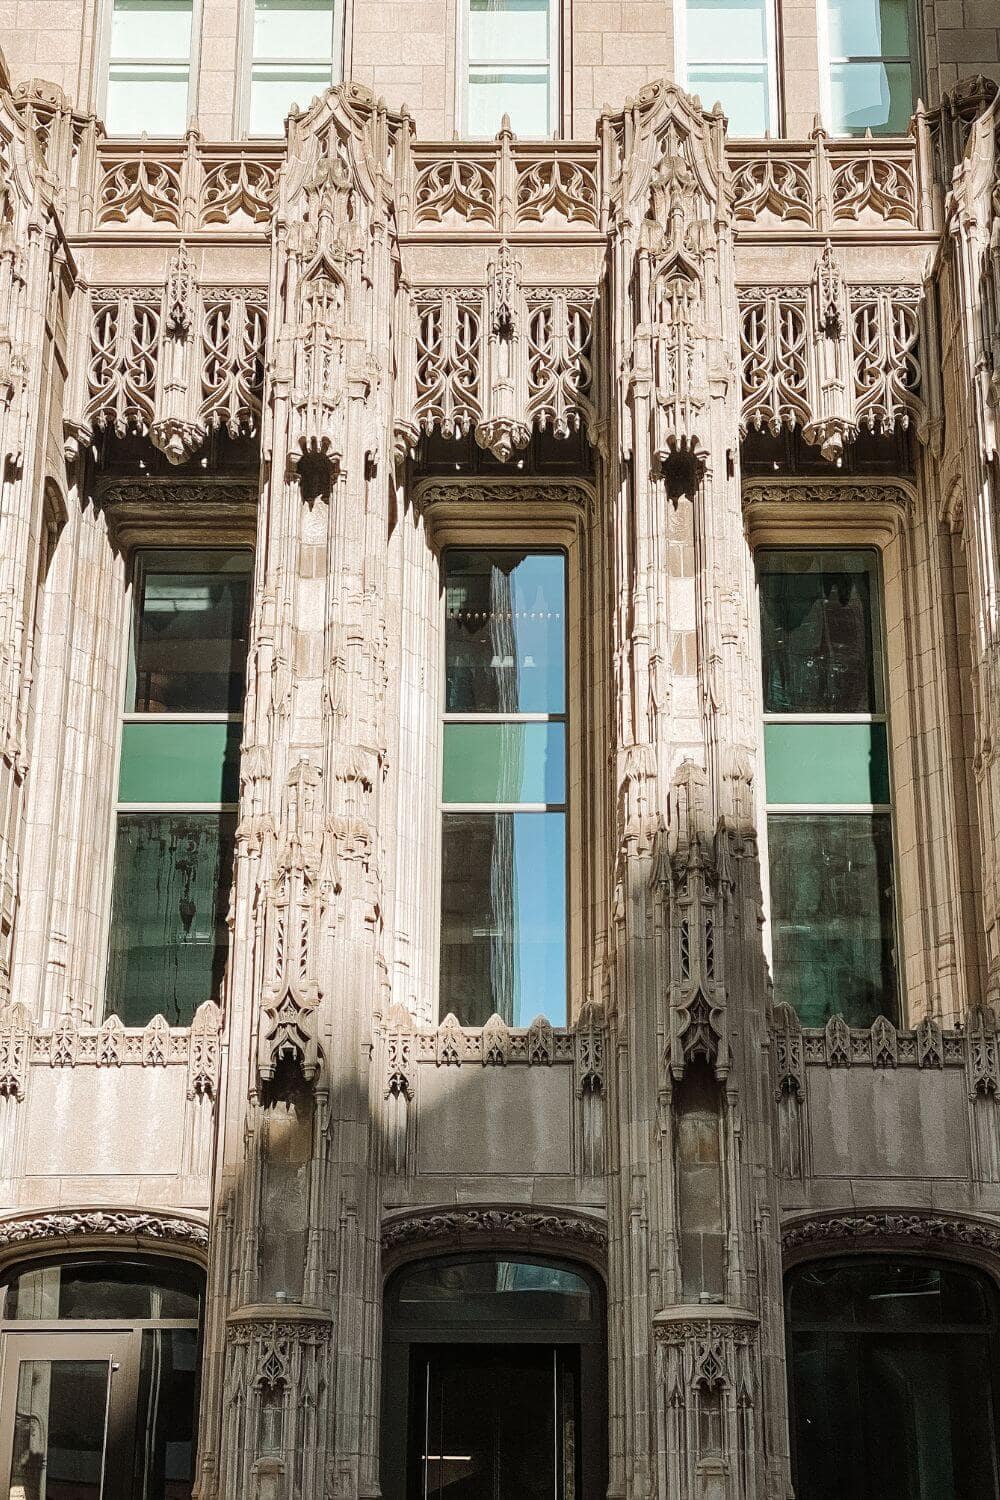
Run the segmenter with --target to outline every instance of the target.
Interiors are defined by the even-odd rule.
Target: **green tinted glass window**
[[[773,960],[776,998],[793,1005],[805,1026],[822,1026],[835,1014],[843,1014],[851,1025],[868,1026],[880,1015],[896,1015],[896,983],[892,842],[890,816],[883,814],[818,814],[770,815],[768,825]]]
[[[166,722],[156,719],[148,721],[133,720],[123,725],[119,795],[120,803],[232,803],[238,799],[239,759],[242,728],[240,721]]]
[[[765,755],[768,804],[887,804],[889,800],[889,772],[885,723],[827,723],[819,722],[772,722],[765,724]]]
[[[127,707],[137,713],[238,712],[243,702],[246,657],[251,558],[249,553],[204,549],[197,551],[151,552],[141,553],[135,581],[136,600],[130,700]]]
[[[757,553],[765,713],[876,713],[884,710],[878,608],[877,555],[872,551],[762,549]]]
[[[142,1026],[154,1015],[161,1012],[173,1026],[189,1025],[200,1004],[219,997],[228,941],[226,921],[233,864],[235,817],[232,813],[119,813],[112,904],[109,964],[106,1010],[119,1015],[126,1025]]]
[[[444,766],[443,797],[447,803],[497,803],[562,804],[565,799],[565,726],[561,723],[516,722],[512,723],[447,723],[444,730]]]

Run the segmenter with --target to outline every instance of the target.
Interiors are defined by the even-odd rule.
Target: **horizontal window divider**
[[[825,724],[846,724],[859,723],[884,724],[888,722],[888,713],[805,713],[801,714],[789,713],[765,712],[763,718],[764,724],[804,724],[808,723]]]
[[[119,802],[115,804],[117,813],[159,813],[168,814],[201,812],[212,813],[236,812],[240,809],[238,802],[211,803],[179,802],[175,803]]]
[[[90,1335],[104,1331],[115,1332],[168,1330],[195,1331],[201,1326],[196,1319],[141,1318],[129,1319],[99,1318],[79,1319],[66,1317],[58,1320],[50,1318],[10,1318],[0,1319],[0,1329],[6,1334],[25,1332],[35,1333],[77,1331]],[[125,1028],[135,1032],[143,1031],[142,1027]],[[189,1026],[170,1030],[190,1030]]]
[[[462,813],[466,812],[485,813],[541,813],[552,812],[565,813],[566,803],[443,803],[439,805],[442,813]]]
[[[766,805],[766,815],[791,815],[807,813],[828,814],[889,814],[893,810],[890,803],[784,803]]]
[[[243,713],[217,712],[179,712],[175,713],[158,711],[145,713],[140,711],[126,711],[122,716],[123,723],[175,723],[243,723]]]
[[[834,64],[843,63],[871,63],[912,64],[911,56],[902,54],[892,55],[879,55],[855,55],[831,57],[830,61]]]
[[[566,712],[552,713],[484,713],[465,712],[461,713],[447,713],[442,716],[443,722],[447,724],[506,724],[529,723],[565,723],[567,718]]]

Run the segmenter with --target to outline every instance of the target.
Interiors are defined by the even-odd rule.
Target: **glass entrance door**
[[[409,1500],[574,1500],[577,1495],[578,1351],[567,1347],[536,1345],[479,1346],[439,1344],[412,1349],[411,1390],[415,1406],[410,1423]]]
[[[114,1500],[125,1493],[122,1445],[128,1334],[57,1334],[9,1333],[6,1338],[0,1411],[0,1491],[5,1500]]]

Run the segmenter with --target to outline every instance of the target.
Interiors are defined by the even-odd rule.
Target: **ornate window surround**
[[[903,479],[822,480],[781,478],[773,480],[751,479],[743,481],[743,505],[746,537],[752,553],[762,546],[873,547],[880,553],[886,666],[890,764],[893,774],[893,852],[896,871],[896,908],[900,1025],[913,1026],[922,1018],[908,1006],[913,966],[922,960],[916,944],[907,943],[908,922],[925,909],[923,901],[906,901],[905,893],[919,893],[921,878],[912,804],[899,794],[905,747],[915,734],[909,705],[910,665],[904,574],[906,565],[905,520],[918,504],[915,485]],[[764,784],[761,775],[756,784],[756,814],[761,855],[765,950],[770,964],[770,913]],[[755,637],[754,654],[759,658],[759,646]]]
[[[567,749],[567,789],[572,788],[567,811],[567,841],[569,958],[567,992],[567,1025],[574,1021],[573,997],[582,994],[582,892],[585,874],[581,853],[586,790],[582,781],[583,724],[586,707],[581,690],[587,648],[580,639],[588,624],[582,609],[582,594],[591,570],[587,521],[597,500],[593,485],[578,479],[473,480],[457,478],[421,481],[413,491],[413,503],[424,515],[436,569],[443,549],[449,546],[499,546],[556,547],[565,551],[567,566],[568,679],[566,708],[569,731]],[[440,923],[435,922],[434,993],[434,1024],[442,1022],[438,1002]],[[440,833],[429,865],[433,891],[439,892],[441,876]],[[439,785],[442,748],[439,714],[434,751],[434,785]]]

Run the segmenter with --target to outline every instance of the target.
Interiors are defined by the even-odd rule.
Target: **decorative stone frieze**
[[[859,1244],[911,1242],[914,1248],[940,1249],[945,1253],[954,1248],[980,1250],[992,1256],[1000,1256],[1000,1225],[991,1221],[941,1213],[898,1211],[875,1211],[866,1213],[839,1213],[790,1222],[782,1228],[782,1248],[786,1255],[807,1251],[811,1253],[836,1253],[838,1248],[856,1248]]]
[[[830,240],[818,260],[812,286],[746,286],[739,289],[743,398],[740,431],[766,429],[776,435],[784,429],[800,428],[806,441],[819,446],[825,458],[836,460],[861,428],[878,435],[913,427],[920,439],[929,434],[919,350],[921,286],[846,286]]]
[[[388,1217],[383,1222],[381,1241],[383,1251],[392,1251],[426,1242],[450,1241],[457,1243],[511,1240],[527,1246],[541,1242],[560,1243],[569,1250],[575,1244],[602,1249],[607,1243],[607,1227],[597,1218],[567,1212],[491,1206],[487,1208],[465,1208]]]
[[[110,1209],[81,1209],[56,1211],[0,1219],[0,1249],[28,1247],[37,1242],[88,1239],[98,1241],[110,1238],[125,1241],[150,1241],[202,1249],[208,1246],[208,1229],[205,1223],[160,1210],[147,1212]]]

